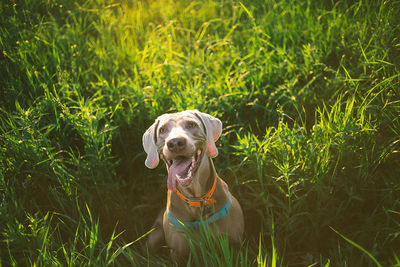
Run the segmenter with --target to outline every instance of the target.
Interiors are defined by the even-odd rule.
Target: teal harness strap
[[[227,204],[216,213],[203,221],[207,224],[210,224],[226,217],[227,217],[232,201],[232,197],[230,193],[229,194],[229,198]],[[185,222],[177,219],[167,210],[167,214],[168,218],[173,225],[179,228],[188,227],[192,227],[196,228],[200,226],[200,221]]]

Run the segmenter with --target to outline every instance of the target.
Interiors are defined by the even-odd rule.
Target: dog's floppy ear
[[[208,114],[195,110],[191,111],[195,114],[195,116],[199,118],[205,129],[207,140],[207,146],[210,158],[211,157],[215,157],[218,155],[218,151],[215,144],[222,132],[222,122],[218,119]]]
[[[145,151],[147,155],[147,157],[145,161],[145,165],[149,168],[152,169],[158,166],[159,162],[159,157],[156,144],[157,140],[157,131],[159,122],[158,118],[146,131],[143,136],[143,146]]]

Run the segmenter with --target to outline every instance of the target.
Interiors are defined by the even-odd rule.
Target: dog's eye
[[[162,134],[166,132],[166,127],[164,126],[159,129],[159,134]]]
[[[186,123],[186,127],[187,129],[191,129],[197,127],[197,124],[194,122],[190,121]]]

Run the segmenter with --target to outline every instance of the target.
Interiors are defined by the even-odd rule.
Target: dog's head
[[[175,191],[175,181],[177,181],[183,186],[189,185],[201,161],[204,156],[215,157],[219,154],[215,144],[222,131],[222,124],[220,120],[214,117],[196,110],[187,110],[177,113],[165,114],[157,118],[153,125],[147,130],[143,136],[143,146],[147,156],[145,163],[148,168],[154,168],[158,165],[160,156],[164,160],[168,167],[168,188]]]

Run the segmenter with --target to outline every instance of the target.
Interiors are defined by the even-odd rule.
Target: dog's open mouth
[[[183,186],[187,186],[191,183],[194,174],[200,164],[202,151],[199,148],[194,155],[190,157],[182,156],[178,156],[171,160],[166,161],[169,167],[168,174],[168,189],[176,192],[176,182]]]

